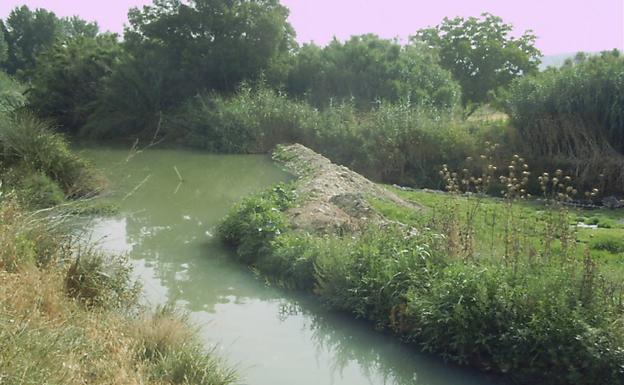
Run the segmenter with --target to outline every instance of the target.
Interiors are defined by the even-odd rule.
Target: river
[[[228,250],[215,237],[215,227],[233,205],[249,194],[289,178],[288,174],[277,168],[267,156],[243,155],[217,155],[181,150],[148,150],[137,153],[119,149],[97,147],[81,149],[82,154],[102,170],[110,180],[110,193],[104,198],[119,206],[119,214],[113,217],[95,218],[84,233],[106,251],[113,253],[127,253],[144,288],[144,302],[153,305],[173,303],[187,311],[200,329],[207,348],[212,348],[241,374],[242,384],[259,385],[485,385],[496,383],[479,373],[445,364],[437,358],[421,353],[396,341],[393,337],[374,331],[370,325],[324,310],[311,298],[295,295],[269,286],[247,267],[233,261]]]

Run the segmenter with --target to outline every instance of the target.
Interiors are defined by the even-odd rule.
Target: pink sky
[[[515,26],[518,33],[531,28],[539,37],[537,45],[545,55],[581,51],[597,51],[615,48],[624,49],[624,0],[419,0],[281,0],[291,11],[290,21],[297,32],[299,42],[313,41],[319,44],[325,44],[334,36],[344,40],[351,35],[371,32],[387,38],[398,37],[403,39],[424,27],[438,24],[444,16],[475,16],[487,11],[496,14]],[[58,16],[68,16],[76,14],[88,20],[96,20],[103,29],[121,33],[128,8],[148,3],[152,0],[0,0],[0,18],[5,18],[13,7],[25,4],[32,8],[41,7],[54,11]]]

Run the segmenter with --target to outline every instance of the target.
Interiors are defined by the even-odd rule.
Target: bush
[[[79,157],[71,151],[67,142],[60,135],[53,133],[49,124],[26,112],[20,112],[0,117],[0,145],[4,149],[0,155],[0,163],[1,171],[7,172],[11,169],[18,170],[29,169],[45,175],[58,184],[67,197],[81,197],[97,193],[102,185],[102,181],[90,164]],[[14,175],[14,183],[17,184],[22,175]]]
[[[590,249],[597,250],[603,250],[613,254],[624,253],[624,240],[619,233],[614,234],[608,233],[598,233],[593,236],[589,243]]]
[[[230,215],[220,224],[218,229],[221,239],[227,244],[235,248],[237,256],[244,261],[252,264],[271,252],[271,241],[286,230],[287,226],[283,211],[291,205],[295,198],[290,185],[279,185],[264,193],[248,198],[231,210]]]
[[[64,198],[64,193],[57,184],[44,174],[38,173],[34,173],[32,174],[26,174],[20,182],[20,187],[19,194],[26,205],[36,208],[45,208],[57,205],[63,202]]]
[[[5,73],[0,70],[0,114],[7,113],[25,105],[26,103],[26,99],[23,94],[27,88]]]
[[[78,255],[76,259],[72,262],[65,276],[65,286],[69,296],[76,299],[89,307],[105,307],[123,309],[131,308],[136,302],[141,288],[137,282],[132,283],[131,267],[125,258],[117,257],[107,257],[100,253],[89,250]]]

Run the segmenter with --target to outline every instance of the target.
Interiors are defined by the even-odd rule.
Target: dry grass
[[[220,361],[204,350],[185,317],[167,309],[161,309],[153,314],[145,312],[140,316],[129,316],[139,310],[130,302],[89,301],[67,289],[68,277],[75,277],[76,263],[70,263],[76,252],[63,234],[50,231],[45,218],[33,219],[32,215],[22,211],[14,200],[0,201],[0,348],[0,385],[34,384],[120,384],[190,384],[223,385],[235,382],[233,372],[223,368]],[[84,266],[79,276],[94,276],[84,280],[73,279],[73,288],[84,294],[84,289],[77,286],[88,282],[89,299],[135,287],[131,282],[122,280],[123,274],[107,282],[97,281],[95,285],[92,277],[111,277],[101,272],[108,267],[101,258],[83,255],[82,259],[92,261]],[[91,293],[95,288],[102,293]]]

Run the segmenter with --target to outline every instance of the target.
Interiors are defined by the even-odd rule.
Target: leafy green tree
[[[332,98],[341,101],[353,99],[359,108],[369,108],[380,100],[397,101],[402,99],[417,104],[426,104],[438,107],[452,107],[459,97],[459,89],[448,72],[440,67],[435,56],[415,45],[401,46],[397,41],[382,39],[375,35],[369,34],[360,36],[354,36],[344,43],[334,39],[328,46],[321,48],[311,44],[304,45],[297,53],[294,66],[289,77],[289,92],[295,95],[306,95],[309,101],[318,106],[327,105]]]
[[[97,24],[87,22],[77,17],[59,19],[54,13],[40,8],[31,11],[26,5],[13,9],[4,23],[3,33],[8,47],[8,57],[3,67],[9,74],[17,74],[25,78],[31,77],[39,54],[52,47],[58,40],[67,41],[78,36],[95,37],[98,32]]]
[[[4,64],[8,57],[8,47],[7,43],[5,39],[5,29],[4,24],[1,19],[0,22],[0,68],[3,68],[3,64]]]
[[[5,23],[6,29],[6,34],[5,38],[8,44],[8,59],[6,62],[5,67],[8,73],[13,74],[34,68],[37,54],[52,46],[60,32],[58,18],[51,12],[39,8],[32,12],[26,5],[13,10],[10,14]]]
[[[527,31],[518,38],[511,37],[512,25],[504,23],[501,18],[484,12],[481,18],[472,17],[468,18],[458,17],[451,19],[445,18],[441,24],[435,27],[421,30],[410,39],[414,42],[421,41],[438,52],[440,59],[440,64],[451,72],[462,88],[464,105],[469,106],[472,111],[480,104],[488,102],[491,92],[507,85],[514,79],[523,75],[537,72],[540,61],[541,53],[534,45],[536,37],[531,31]]]
[[[87,118],[93,111],[96,98],[103,85],[104,78],[111,74],[113,65],[122,55],[122,46],[118,43],[116,35],[106,34],[90,37],[78,34],[79,36],[65,42],[58,42],[51,48],[38,55],[35,74],[32,79],[32,87],[29,93],[29,98],[31,105],[40,115],[53,118],[61,125],[62,129],[74,133],[86,122]]]
[[[242,80],[257,78],[283,55],[287,55],[294,46],[294,31],[287,21],[288,10],[276,0],[249,1],[243,0],[193,0],[188,3],[177,0],[155,0],[153,4],[142,9],[132,9],[129,13],[129,25],[125,34],[126,46],[132,55],[139,57],[150,51],[169,67],[168,78],[182,94],[191,95],[202,89],[233,91]]]
[[[66,39],[71,39],[81,37],[85,37],[94,38],[98,35],[99,31],[99,25],[95,22],[88,22],[76,16],[69,17],[60,19],[61,35]]]
[[[278,0],[193,0],[189,1],[173,0],[154,0],[153,4],[129,10],[129,26],[125,29],[124,40],[125,54],[107,80],[96,110],[85,129],[96,136],[152,135],[157,128],[163,113],[177,106],[186,99],[204,91],[233,92],[242,81],[258,79],[267,76],[275,83],[287,72],[289,56],[295,46],[293,29],[287,22],[288,10],[279,4]]]

